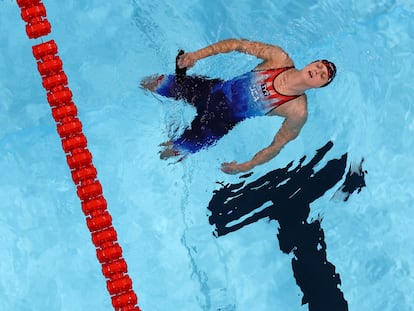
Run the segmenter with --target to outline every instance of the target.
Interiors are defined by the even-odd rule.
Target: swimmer
[[[300,69],[296,69],[292,60],[286,52],[278,46],[246,40],[228,39],[213,44],[194,52],[186,53],[180,51],[176,61],[176,75],[161,75],[148,77],[142,80],[141,85],[144,88],[160,95],[178,100],[182,99],[196,108],[197,114],[191,124],[177,139],[161,144],[164,148],[160,156],[163,160],[175,156],[185,156],[211,146],[227,133],[237,124],[245,119],[257,116],[278,116],[284,118],[281,128],[277,132],[270,145],[256,153],[250,160],[243,163],[231,162],[226,162],[221,165],[222,171],[229,174],[235,174],[248,171],[256,166],[267,162],[276,156],[287,143],[295,139],[299,134],[307,119],[307,101],[305,90],[327,86],[335,78],[336,68],[332,62],[325,60],[317,60]],[[207,57],[221,53],[227,53],[233,51],[253,55],[262,60],[253,70],[229,80],[213,79],[192,75],[186,75],[186,71],[194,66],[196,62]]]

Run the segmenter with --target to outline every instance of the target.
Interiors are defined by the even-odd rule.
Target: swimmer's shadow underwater
[[[310,311],[321,311],[328,310],[343,311],[348,310],[348,304],[338,286],[341,284],[340,275],[335,272],[335,266],[327,261],[326,246],[323,229],[321,227],[321,219],[316,219],[309,223],[307,220],[310,212],[310,204],[322,196],[342,179],[346,168],[347,154],[342,155],[340,159],[332,159],[316,173],[314,169],[332,147],[334,143],[328,142],[325,146],[318,150],[316,155],[304,166],[305,157],[302,158],[297,166],[293,168],[293,161],[284,168],[272,171],[245,186],[245,182],[224,185],[221,189],[215,191],[208,208],[211,212],[209,223],[217,228],[213,234],[217,237],[225,235],[266,217],[279,222],[279,227],[277,236],[281,251],[287,254],[293,252],[292,266],[295,279],[303,293],[302,304],[308,304]],[[348,172],[344,182],[335,194],[333,198],[346,201],[351,193],[358,189],[358,193],[365,185],[362,161],[358,171],[351,167]],[[271,205],[263,208],[264,204]]]

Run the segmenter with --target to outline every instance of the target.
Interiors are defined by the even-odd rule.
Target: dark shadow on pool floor
[[[304,166],[305,156],[300,160],[297,166],[293,168],[293,161],[283,168],[272,171],[250,183],[227,184],[215,192],[209,204],[208,208],[211,212],[209,223],[216,226],[214,234],[218,237],[237,230],[260,219],[267,217],[271,220],[277,220],[279,224],[277,236],[281,251],[287,254],[293,252],[292,267],[296,282],[303,292],[302,304],[308,304],[310,311],[317,311],[332,310],[339,311],[348,310],[348,305],[339,287],[341,283],[340,276],[335,270],[335,266],[327,261],[326,246],[320,218],[311,222],[307,221],[310,211],[310,203],[321,197],[331,188],[343,178],[347,160],[347,154],[343,154],[340,159],[332,159],[322,168],[315,172],[315,167],[333,146],[333,142],[328,142],[325,146],[318,150],[316,155]],[[337,192],[343,192],[346,200],[355,189],[365,186],[363,173],[355,175],[350,169],[344,183]],[[362,161],[360,167],[362,173]]]

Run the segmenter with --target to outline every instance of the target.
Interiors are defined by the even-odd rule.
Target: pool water
[[[362,159],[367,186],[344,202],[331,199],[340,183],[310,205],[309,219],[322,215],[328,261],[334,264],[342,282],[340,288],[351,310],[414,311],[414,257],[411,247],[414,230],[414,186],[413,149],[414,115],[412,74],[414,35],[414,0],[302,1],[239,0],[235,5],[225,1],[140,1],[136,0],[105,2],[95,0],[73,1],[45,1],[48,19],[52,25],[51,39],[56,41],[95,164],[139,301],[142,310],[259,310],[309,310],[307,305],[301,306],[302,293],[295,281],[291,265],[292,255],[281,253],[277,238],[278,222],[263,219],[217,239],[213,234],[215,227],[209,224],[207,207],[213,195],[223,184],[254,181],[267,173],[306,156],[308,160],[328,141],[334,142],[328,156],[317,168],[347,152],[347,166]],[[2,0],[0,4],[0,161],[0,245],[0,310],[109,310],[113,309],[65,159],[31,50],[40,40],[28,40],[16,1]],[[211,148],[190,156],[182,162],[162,161],[158,158],[159,143],[167,140],[177,126],[182,130],[190,121],[195,112],[183,103],[155,97],[138,88],[139,79],[152,73],[173,73],[175,55],[179,48],[191,51],[230,37],[251,39],[279,45],[289,52],[298,68],[319,57],[335,61],[338,69],[337,77],[330,87],[308,92],[309,118],[299,137],[284,148],[275,159],[254,169],[252,175],[243,179],[221,173],[220,164],[226,161],[247,161],[256,152],[270,143],[281,122],[279,118],[259,118],[246,120]],[[232,53],[202,60],[192,69],[194,73],[227,79],[251,69],[259,62],[254,57]]]

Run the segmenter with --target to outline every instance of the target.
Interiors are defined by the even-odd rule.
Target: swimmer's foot
[[[165,149],[160,152],[160,158],[165,160],[171,157],[179,156],[180,155],[179,151],[175,150],[172,141],[167,141],[169,142],[166,142],[159,145],[165,147],[163,148]]]
[[[184,54],[184,52],[183,50],[179,50],[177,55],[176,58],[176,63],[175,72],[177,77],[182,77],[186,75],[187,68],[186,67],[182,68],[181,69],[178,65],[178,60],[180,56]]]
[[[151,75],[153,76],[144,77],[140,83],[140,87],[149,91],[154,92],[157,87],[164,77],[164,75]]]

